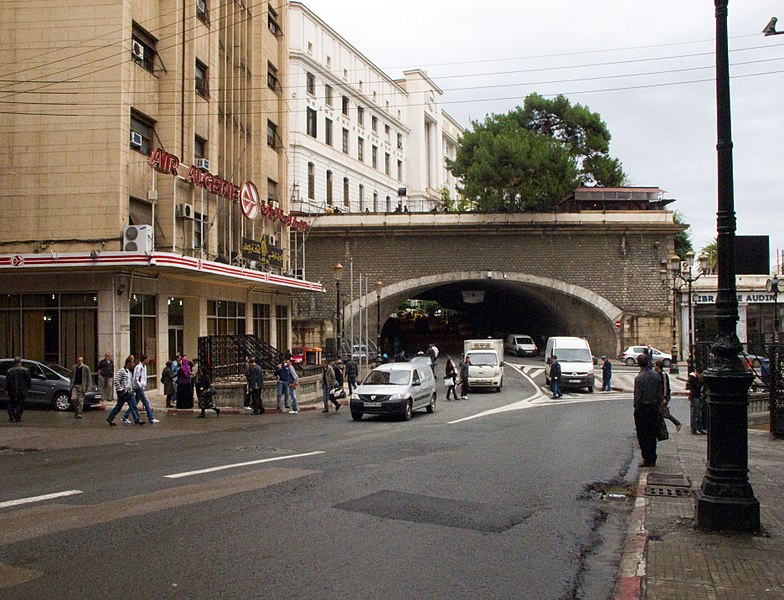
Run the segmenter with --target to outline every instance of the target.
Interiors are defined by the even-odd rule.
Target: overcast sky
[[[422,68],[444,90],[443,107],[464,126],[491,113],[507,113],[533,91],[549,97],[560,93],[600,114],[612,133],[611,155],[620,159],[632,185],[663,188],[690,227],[696,253],[716,237],[717,188],[716,184],[715,29],[714,3],[710,0],[608,0],[589,2],[582,0],[490,0],[483,2],[460,0],[398,0],[392,3],[357,0],[307,0],[303,3],[363,54],[394,78],[407,68]],[[735,197],[739,235],[770,235],[772,269],[778,249],[784,249],[784,194],[776,179],[784,171],[784,35],[765,37],[760,33],[773,15],[781,18],[778,29],[784,30],[784,2],[771,0],[730,1],[729,18]]]

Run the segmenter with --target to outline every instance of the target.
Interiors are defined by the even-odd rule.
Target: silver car
[[[70,398],[70,379],[71,371],[59,365],[23,359],[22,366],[28,369],[31,375],[32,385],[25,399],[25,404],[42,404],[50,406],[55,410],[62,411],[67,411],[72,409]],[[5,404],[7,400],[7,395],[5,391],[6,373],[13,365],[15,361],[11,358],[6,359],[0,359],[0,398]],[[88,406],[100,403],[103,395],[97,386],[92,385],[85,395],[84,404]]]
[[[370,372],[352,394],[350,400],[350,409],[353,420],[360,420],[364,414],[388,414],[400,416],[403,420],[410,420],[414,410],[425,408],[428,413],[434,413],[436,406],[436,386],[433,372],[427,365],[403,362],[385,364],[378,366]]]

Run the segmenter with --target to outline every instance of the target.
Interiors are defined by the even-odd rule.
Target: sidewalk
[[[784,598],[784,445],[784,441],[772,438],[768,432],[752,429],[748,431],[749,477],[754,493],[760,503],[762,533],[758,535],[726,533],[718,534],[701,533],[694,528],[695,506],[694,491],[699,490],[706,469],[707,453],[707,436],[691,435],[687,425],[677,434],[671,426],[670,439],[659,443],[657,467],[641,471],[635,508],[630,525],[615,598],[675,599],[719,599]]]

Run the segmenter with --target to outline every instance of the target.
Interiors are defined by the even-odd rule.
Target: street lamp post
[[[381,337],[380,314],[380,302],[382,285],[383,285],[381,280],[377,280],[375,283],[377,302],[377,348],[376,350],[377,360],[381,352]]]
[[[767,280],[766,284],[766,288],[769,293],[773,294],[774,298],[774,325],[773,342],[774,346],[778,345],[779,341],[780,323],[779,319],[778,300],[779,289],[780,281],[777,275],[772,278]]]
[[[718,333],[711,347],[709,367],[703,374],[709,393],[707,401],[708,413],[707,467],[700,489],[696,494],[696,527],[703,531],[732,531],[755,533],[760,532],[760,505],[754,494],[748,478],[748,424],[747,399],[753,375],[745,370],[739,355],[742,350],[736,331],[738,312],[735,265],[735,239],[736,221],[734,205],[729,64],[727,17],[728,0],[715,0],[716,50],[717,157],[718,191],[717,230],[718,280],[716,307]]]
[[[706,273],[708,260],[704,253],[698,257],[699,267],[699,273],[695,276],[693,275],[694,257],[694,252],[690,250],[686,254],[686,260],[682,262],[676,254],[669,259],[672,276],[674,299],[675,304],[675,294],[686,284],[688,295],[687,302],[688,344],[687,372],[691,372],[694,367],[694,337],[693,314],[693,284]],[[673,362],[676,361],[677,350],[675,340],[675,305],[673,309]],[[679,279],[681,283],[677,283]]]
[[[336,353],[336,357],[340,357],[341,339],[341,309],[340,288],[343,272],[343,266],[338,262],[333,268],[336,290],[335,334]]]

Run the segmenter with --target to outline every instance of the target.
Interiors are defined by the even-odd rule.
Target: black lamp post
[[[778,300],[779,288],[780,282],[779,277],[775,276],[772,278],[767,280],[766,284],[766,288],[769,293],[773,294],[774,298],[774,325],[773,344],[778,345],[779,341],[780,323],[779,319]]]
[[[333,268],[334,276],[336,287],[335,339],[336,341],[336,357],[340,357],[341,341],[341,311],[340,288],[343,272],[343,266],[338,262]]]
[[[381,338],[380,315],[380,302],[382,285],[383,285],[381,280],[377,280],[375,283],[377,302],[377,345],[376,354],[378,359],[381,353]]]
[[[745,370],[739,357],[742,347],[736,333],[738,310],[735,275],[735,238],[736,222],[734,204],[727,15],[728,0],[715,0],[718,205],[717,218],[718,286],[716,304],[718,333],[712,345],[709,367],[703,374],[709,392],[707,468],[696,500],[696,528],[705,531],[732,531],[755,533],[760,531],[760,505],[754,494],[748,478],[748,430],[747,398],[753,375]]]

